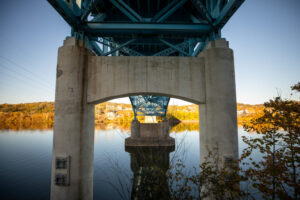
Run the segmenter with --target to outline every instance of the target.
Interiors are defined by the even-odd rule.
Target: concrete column
[[[205,74],[206,104],[199,105],[200,123],[200,160],[202,163],[208,152],[207,148],[211,150],[218,146],[219,155],[223,162],[230,162],[233,160],[238,159],[238,145],[237,124],[236,101],[236,94],[235,81],[234,64],[233,51],[229,48],[228,43],[225,39],[218,39],[208,44],[206,50],[200,54],[200,57],[204,57],[205,61]]]
[[[94,149],[94,105],[86,104],[87,79],[86,81],[88,57],[89,52],[85,47],[82,41],[76,41],[74,37],[64,40],[64,45],[58,49],[58,55],[57,73],[56,86],[54,128],[53,156],[52,165],[51,192],[51,200],[93,200],[93,171]]]

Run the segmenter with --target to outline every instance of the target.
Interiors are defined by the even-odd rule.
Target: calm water
[[[11,199],[49,199],[50,193],[51,159],[53,130],[41,131],[36,130],[34,131],[0,131],[0,199],[8,200]],[[136,160],[138,156],[134,153],[126,152],[124,146],[125,138],[130,136],[128,132],[120,129],[115,129],[111,130],[95,130],[95,150],[94,173],[94,199],[120,199],[120,195],[126,196],[130,194],[132,188],[130,183],[133,173],[131,168],[135,169],[141,163],[135,163],[135,165],[131,165],[131,160]],[[174,152],[167,153],[159,158],[163,157],[164,161],[159,163],[172,162],[180,158],[189,169],[194,166],[198,166],[200,158],[199,145],[199,135],[198,131],[182,131],[176,133],[172,131],[171,136],[175,138],[176,142],[176,148]],[[239,128],[239,144],[240,152],[245,146],[241,140],[241,135],[250,135]],[[120,187],[119,179],[124,186]],[[159,152],[158,155],[163,155]]]

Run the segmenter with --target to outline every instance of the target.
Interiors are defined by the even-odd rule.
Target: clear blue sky
[[[237,102],[255,104],[262,103],[275,96],[279,93],[284,97],[289,97],[290,91],[290,86],[300,81],[300,11],[300,0],[246,0],[245,2],[229,21],[223,29],[222,34],[230,43],[230,47],[235,51],[235,65],[237,96]],[[62,43],[66,36],[70,34],[70,27],[50,5],[46,0],[11,0],[3,1],[0,8],[0,103],[14,103],[48,101],[54,101],[55,89],[55,80],[57,56],[57,49]]]

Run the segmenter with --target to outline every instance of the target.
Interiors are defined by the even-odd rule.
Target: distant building
[[[156,116],[145,116],[145,123],[157,123],[156,118]]]
[[[106,118],[110,120],[112,120],[116,117],[116,113],[112,112],[109,112],[105,113]]]
[[[106,110],[109,111],[114,111],[115,110],[115,106],[114,105],[106,104]]]
[[[248,114],[250,112],[246,109],[242,109],[244,110],[239,110],[237,111],[237,115],[240,116]]]

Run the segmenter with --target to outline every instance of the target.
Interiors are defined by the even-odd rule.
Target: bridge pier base
[[[65,200],[69,199],[76,200],[93,200],[93,171],[94,149],[94,105],[86,103],[86,97],[87,83],[86,76],[88,57],[89,52],[81,41],[76,41],[75,38],[66,39],[63,46],[59,48],[58,55],[55,103],[55,114],[52,167],[51,188],[51,200]]]
[[[218,148],[218,153],[224,165],[225,164],[234,160],[238,159],[238,145],[237,124],[236,101],[236,94],[235,81],[234,64],[233,51],[229,48],[227,40],[219,39],[208,44],[206,50],[199,55],[205,59],[205,83],[206,97],[205,104],[199,104],[200,126],[200,162],[202,163],[208,154],[208,150],[212,151]]]
[[[125,148],[128,147],[175,147],[175,139],[169,136],[169,121],[165,120],[159,123],[141,123],[137,120],[133,120],[131,124],[131,137],[125,139]]]

